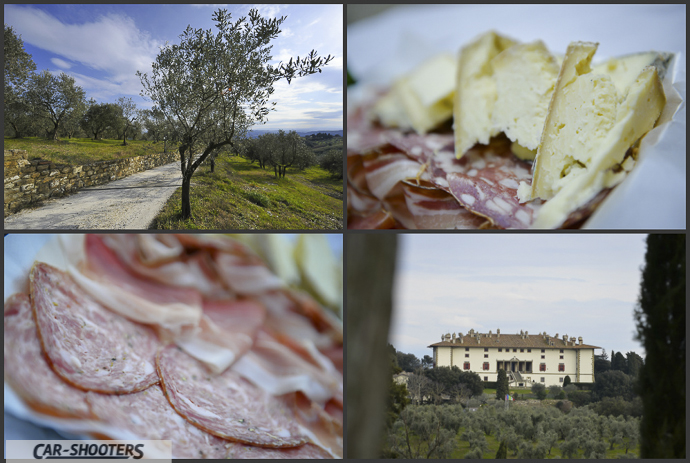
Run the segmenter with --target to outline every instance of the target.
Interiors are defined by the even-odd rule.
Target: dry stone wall
[[[29,161],[25,150],[4,150],[4,213],[5,217],[37,202],[50,198],[63,196],[74,193],[82,188],[104,184],[146,170],[174,162],[179,159],[177,152],[155,154],[118,160],[101,161],[83,165],[72,166],[54,164],[50,161],[34,160]]]

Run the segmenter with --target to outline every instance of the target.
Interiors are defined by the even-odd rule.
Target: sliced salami
[[[150,328],[130,321],[108,310],[85,293],[68,274],[44,263],[35,263],[30,274],[31,297],[40,341],[54,371],[67,382],[81,389],[116,394],[130,393],[145,389],[158,381],[155,369],[155,354],[159,344],[155,332]]]
[[[97,418],[122,430],[129,431],[137,436],[144,436],[151,440],[172,440],[172,458],[188,458],[192,459],[203,458],[219,459],[225,458],[227,451],[225,446],[228,442],[203,431],[192,425],[175,412],[168,402],[160,386],[155,385],[145,390],[133,394],[119,395],[107,395],[90,392],[86,394],[88,402]]]
[[[416,228],[421,229],[473,229],[480,228],[487,220],[474,214],[462,207],[450,193],[427,184],[416,185],[407,181],[404,185],[405,198],[409,210],[414,219]]]
[[[86,392],[69,385],[53,372],[43,355],[34,320],[29,296],[25,294],[15,294],[5,302],[4,313],[4,365],[5,379],[16,393],[22,397],[31,408],[41,413],[62,417],[90,418],[91,414],[86,399]]]
[[[300,432],[289,409],[280,401],[244,379],[231,369],[220,375],[211,375],[202,364],[175,346],[168,346],[158,354],[157,367],[166,396],[173,408],[192,424],[207,432],[222,438],[245,444],[279,448],[297,446],[307,442],[307,437]]]

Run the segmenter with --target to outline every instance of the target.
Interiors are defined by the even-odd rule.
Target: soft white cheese
[[[512,142],[517,142],[515,154],[522,159],[534,159],[540,140],[548,108],[558,75],[560,67],[557,60],[548,50],[541,40],[531,43],[514,45],[496,56],[491,62],[496,90],[496,100],[492,115],[493,130],[503,132]]]
[[[476,143],[488,144],[491,137],[499,133],[492,123],[492,116],[496,95],[496,88],[491,60],[503,51],[514,45],[515,41],[491,31],[482,35],[471,43],[461,49],[459,53],[455,93],[453,104],[454,128],[456,157],[459,158]]]
[[[452,117],[452,102],[456,64],[452,55],[446,54],[441,54],[425,62],[408,74],[395,81],[390,91],[378,101],[373,110],[375,117],[380,120],[383,125],[405,129],[413,129],[420,134],[426,133]]]
[[[532,226],[537,229],[559,227],[571,212],[583,206],[604,188],[610,187],[621,181],[623,176],[609,169],[622,162],[626,152],[635,142],[653,127],[665,104],[665,96],[656,68],[651,66],[635,70],[633,66],[642,66],[650,60],[635,57],[628,60],[620,59],[613,70],[614,78],[607,74],[599,74],[589,66],[597,47],[596,43],[574,42],[568,47],[548,113],[536,159],[530,197],[547,199]],[[523,188],[517,191],[521,200],[527,199]],[[638,76],[631,82],[629,76],[635,72]],[[605,69],[605,64],[598,71]]]

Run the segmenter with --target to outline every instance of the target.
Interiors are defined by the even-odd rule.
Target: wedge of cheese
[[[515,41],[491,31],[482,35],[472,42],[464,47],[459,51],[457,74],[453,107],[455,145],[456,157],[459,158],[476,143],[488,144],[491,137],[497,135],[500,131],[493,126],[492,117],[496,96],[496,86],[493,76],[493,68],[490,62],[501,52],[516,44]]]
[[[534,165],[532,186],[528,190],[523,184],[517,193],[521,201],[527,197],[547,199],[533,224],[533,228],[552,228],[560,226],[570,213],[584,205],[603,189],[610,187],[621,181],[623,176],[610,169],[623,162],[626,151],[654,126],[665,104],[665,97],[656,67],[643,65],[649,61],[627,60],[624,68],[610,74],[596,72],[589,66],[599,44],[586,42],[573,42],[568,48],[550,105]],[[612,63],[604,63],[599,72]],[[636,75],[632,82],[629,76]]]
[[[395,81],[390,91],[378,101],[373,110],[375,116],[384,125],[390,127],[398,127],[402,129],[412,129],[421,135],[426,133],[452,117],[452,104],[455,84],[456,62],[451,54],[441,54],[427,61],[410,73]]]
[[[542,41],[537,41],[532,43],[514,45],[496,56],[491,62],[496,91],[496,99],[492,115],[493,130],[502,131],[513,143],[513,150],[517,156],[523,159],[533,159],[540,141],[548,108],[555,87],[561,63],[551,54]]]

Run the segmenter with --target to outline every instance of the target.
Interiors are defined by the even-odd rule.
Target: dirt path
[[[4,219],[4,230],[13,229],[146,229],[162,208],[168,199],[181,184],[180,161],[135,174],[107,184],[84,189],[73,195],[47,201],[40,208],[23,210]]]

